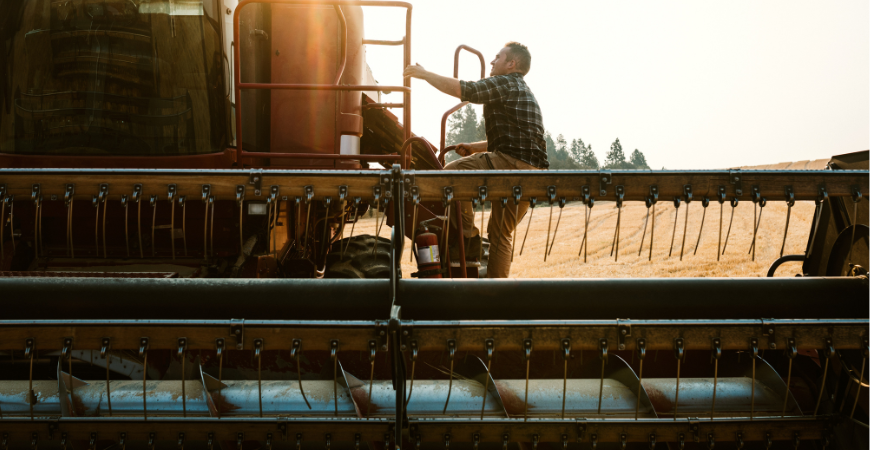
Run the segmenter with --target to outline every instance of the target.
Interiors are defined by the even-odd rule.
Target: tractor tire
[[[390,278],[390,239],[368,235],[360,235],[350,238],[346,238],[334,243],[331,247],[326,259],[325,278],[366,279]],[[342,251],[343,245],[347,247],[342,258]]]

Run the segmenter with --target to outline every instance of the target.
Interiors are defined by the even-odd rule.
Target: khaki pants
[[[507,208],[501,208],[501,199],[495,198],[489,198],[492,208],[487,227],[490,244],[490,253],[487,270],[489,278],[507,278],[510,272],[512,253],[512,235],[518,224],[525,215],[529,207],[528,201],[521,201],[517,207],[513,203],[513,199],[508,199]],[[445,170],[514,170],[541,170],[531,165],[499,152],[493,153],[477,153],[452,162],[445,166]],[[473,223],[474,214],[471,202],[463,201],[461,213],[465,238],[470,238],[480,234],[477,224]],[[492,169],[485,158],[487,154],[492,164]]]

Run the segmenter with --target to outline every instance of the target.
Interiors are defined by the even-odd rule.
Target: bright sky
[[[541,105],[546,128],[555,136],[562,132],[569,141],[582,137],[602,161],[614,138],[619,137],[627,156],[635,147],[642,151],[653,169],[702,169],[816,159],[870,148],[870,2],[866,0],[809,1],[803,0],[727,1],[547,1],[415,0],[413,12],[412,61],[447,77],[453,73],[453,51],[462,43],[482,51],[487,65],[506,41],[515,40],[528,46],[532,55],[532,68],[526,79]],[[458,102],[420,80],[412,80],[412,130],[438,145],[441,114]],[[365,8],[367,39],[399,39],[404,33],[404,9]],[[380,84],[401,84],[402,48],[368,46],[367,60]],[[460,59],[460,79],[479,79],[479,63],[476,57],[464,51]],[[401,102],[400,94],[392,94],[383,100]]]

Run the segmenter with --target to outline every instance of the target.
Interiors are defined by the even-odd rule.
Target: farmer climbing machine
[[[279,41],[280,29],[267,27],[269,14],[290,21],[301,9],[263,10],[241,22],[246,1],[232,11],[237,146],[215,154],[206,150],[220,135],[220,120],[203,136],[203,97],[195,93],[148,105],[176,111],[135,114],[112,110],[131,98],[111,98],[84,128],[51,104],[52,100],[87,101],[87,95],[29,90],[9,96],[16,116],[0,159],[0,198],[3,311],[0,320],[0,447],[7,448],[378,448],[617,448],[748,448],[867,447],[867,358],[868,354],[866,152],[834,157],[825,171],[612,171],[454,172],[441,170],[446,151],[410,134],[410,87],[367,84],[356,54],[361,45],[403,45],[410,63],[410,5],[396,2],[273,2],[304,4],[315,20],[334,14],[336,64],[323,85],[271,77],[266,83],[245,83],[239,56],[288,53],[244,47]],[[685,212],[718,208],[720,254],[728,250],[730,208],[749,203],[756,209],[755,232],[769,202],[815,201],[813,227],[803,255],[781,255],[770,274],[784,261],[803,261],[800,278],[573,280],[476,280],[478,260],[459,241],[441,260],[443,279],[402,279],[399,257],[421,221],[429,221],[442,248],[463,231],[443,224],[465,202],[529,203],[549,210],[546,258],[561,228],[582,227],[584,236],[576,245],[582,262],[590,216],[600,202],[643,202],[650,208],[649,239],[656,240],[654,207],[668,201]],[[335,106],[334,147],[301,153],[276,150],[287,135],[261,133],[262,98],[241,93],[271,89],[317,92],[403,91],[402,104],[379,103],[376,95],[322,98]],[[113,128],[113,139],[156,127],[163,133],[128,149],[158,148],[162,153],[120,157],[58,156],[57,127],[96,148],[111,148],[110,139],[94,140],[96,129]],[[184,3],[168,22],[146,21],[141,4],[129,29],[105,34],[108,40],[183,39],[197,10]],[[354,8],[362,5],[406,7],[406,37],[399,41],[363,40]],[[65,47],[85,35],[60,28],[33,34],[33,46],[56,41],[55,76],[73,87],[86,59],[63,60]],[[354,223],[368,208],[392,230],[389,241],[353,234]],[[570,202],[581,202],[588,211],[582,223],[561,223],[561,209]],[[90,2],[89,16],[128,9]],[[383,109],[405,106],[403,129]],[[129,79],[130,72],[107,70],[107,85]],[[70,18],[67,6],[52,3],[51,17]],[[621,222],[618,218],[612,241],[618,259]],[[367,130],[356,154],[354,137],[358,127]],[[381,162],[389,170],[364,170],[367,162]],[[295,99],[274,94],[272,106]],[[161,81],[149,72],[135,82]],[[26,6],[13,17],[32,17]],[[143,127],[127,129],[124,117]],[[205,18],[223,7],[202,9]]]

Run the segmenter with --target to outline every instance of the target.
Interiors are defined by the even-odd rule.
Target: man
[[[475,104],[483,104],[483,115],[486,127],[486,141],[456,144],[456,151],[462,158],[447,164],[446,170],[519,170],[548,169],[548,165],[542,117],[537,101],[523,79],[530,69],[531,57],[527,47],[516,42],[508,42],[498,53],[491,63],[490,77],[474,82],[462,81],[428,72],[420,65],[407,66],[403,75],[425,80],[437,89],[447,94]],[[506,208],[501,207],[500,199],[490,199],[492,203],[488,231],[491,244],[488,268],[488,278],[505,278],[509,276],[512,256],[512,234],[529,207],[528,202],[522,202],[515,208],[510,199]],[[480,233],[473,222],[473,211],[469,202],[463,202],[462,215],[465,238],[479,239]]]

